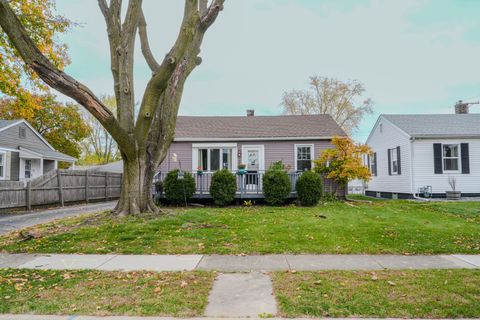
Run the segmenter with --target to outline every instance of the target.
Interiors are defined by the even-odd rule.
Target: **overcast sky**
[[[456,99],[477,100],[480,96],[480,1],[472,0],[388,0],[383,1],[311,0],[226,0],[225,7],[215,24],[208,31],[202,46],[202,64],[195,70],[187,81],[180,109],[181,115],[244,115],[247,108],[255,109],[257,115],[273,115],[281,113],[280,103],[283,92],[292,89],[307,89],[309,75],[336,77],[341,80],[359,80],[366,86],[368,96],[374,100],[374,115],[365,119],[355,137],[364,142],[378,115],[382,113],[451,113]],[[72,63],[66,70],[98,94],[113,94],[105,23],[95,0],[57,0],[57,9],[64,15],[82,25],[73,29],[62,39],[69,45]],[[158,59],[162,58],[175,40],[183,11],[183,0],[143,0],[152,49]],[[141,100],[143,89],[150,76],[150,72],[138,49],[135,68],[136,100]]]

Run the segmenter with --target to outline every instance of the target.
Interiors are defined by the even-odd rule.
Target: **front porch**
[[[250,172],[240,175],[235,172],[236,176],[237,186],[236,199],[263,199],[263,178],[266,172]],[[211,199],[211,196],[209,192],[211,182],[214,172],[203,172],[201,175],[196,172],[190,172],[194,178],[196,186],[196,191],[192,198],[197,199]],[[302,172],[288,172],[291,184],[291,189],[290,198],[296,198],[296,183]],[[160,172],[154,177],[154,182],[161,181],[163,182],[168,173],[164,172]],[[160,199],[164,198],[165,194],[162,191],[160,194],[155,193],[156,197]]]

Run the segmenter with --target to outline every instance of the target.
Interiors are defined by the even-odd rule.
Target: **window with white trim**
[[[295,153],[296,157],[295,162],[296,160],[296,170],[299,171],[306,171],[311,169],[312,167],[312,163],[313,145],[296,145],[296,151]]]
[[[443,144],[442,146],[443,166],[443,170],[446,171],[459,171],[460,155],[460,149],[458,144]]]
[[[5,153],[0,153],[0,177],[1,179],[5,178],[5,171],[6,155]]]
[[[232,170],[232,148],[198,148],[198,170],[202,170],[210,172],[216,171],[221,169],[225,169]]]

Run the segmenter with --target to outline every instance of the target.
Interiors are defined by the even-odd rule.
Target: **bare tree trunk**
[[[124,171],[122,181],[121,195],[118,203],[115,209],[115,212],[120,215],[137,214],[143,212],[160,212],[159,208],[155,204],[153,198],[152,185],[155,172],[154,168],[143,156],[139,156],[137,159],[131,160],[123,157]]]

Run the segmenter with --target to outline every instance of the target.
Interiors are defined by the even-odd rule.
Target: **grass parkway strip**
[[[53,271],[17,269],[0,269],[0,313],[70,314],[97,315],[101,316],[112,315],[173,316],[186,317],[202,315],[207,303],[208,294],[213,283],[214,273],[210,272],[173,272],[169,273],[143,272],[132,272],[128,273],[93,271],[89,270],[81,271]]]
[[[403,318],[480,318],[480,270],[411,270],[391,271],[357,271],[298,272],[298,273],[285,272],[273,274],[273,284],[281,315],[288,317],[371,317],[384,318],[388,317]]]
[[[350,254],[478,254],[480,250],[480,218],[478,202],[444,203],[422,203],[406,201],[375,201],[371,203],[357,203],[327,202],[311,208],[302,208],[294,206],[280,207],[262,207],[192,208],[188,209],[174,208],[166,209],[169,213],[163,216],[136,216],[120,218],[104,212],[75,218],[64,219],[0,237],[0,247],[4,252],[17,253],[73,253],[96,254],[259,254],[282,253],[288,254],[315,253]]]

